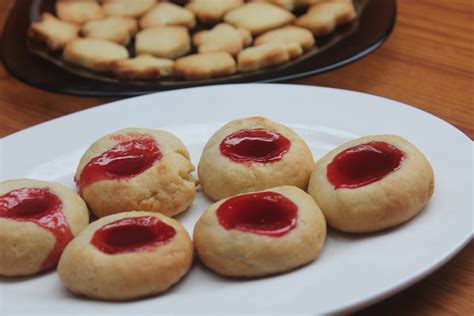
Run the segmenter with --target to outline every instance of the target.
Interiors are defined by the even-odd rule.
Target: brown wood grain
[[[322,75],[292,82],[298,84],[328,86],[364,92],[389,98],[409,104],[431,113],[447,121],[457,127],[472,139],[474,138],[474,79],[474,16],[473,12],[474,0],[451,0],[447,1],[431,0],[398,0],[399,7],[397,23],[393,33],[382,47],[367,57],[350,65]],[[396,295],[357,313],[361,315],[474,315],[474,242],[472,242],[448,263],[430,276]],[[114,100],[109,98],[76,97],[52,93],[37,89],[18,81],[12,77],[0,65],[0,137],[60,116]],[[0,0],[0,26],[4,23],[9,7],[14,0]]]

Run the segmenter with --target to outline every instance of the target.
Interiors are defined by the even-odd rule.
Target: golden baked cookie
[[[112,133],[101,138],[92,144],[82,157],[76,172],[75,179],[79,192],[97,218],[116,213],[134,210],[155,212],[162,213],[168,216],[173,216],[185,210],[192,202],[196,192],[194,178],[190,175],[194,168],[190,160],[188,151],[179,139],[170,133],[157,130],[128,128]]]
[[[140,24],[141,28],[148,28],[158,26],[183,26],[188,28],[192,28],[196,25],[196,21],[193,12],[187,9],[173,3],[167,2],[161,2],[145,14],[140,20]]]
[[[179,222],[160,214],[147,212],[127,212],[104,217],[94,222],[81,232],[66,248],[60,260],[58,267],[59,276],[65,287],[75,294],[82,295],[93,298],[109,300],[126,300],[153,295],[163,292],[182,278],[191,267],[193,256],[193,246],[188,234]]]
[[[28,30],[28,36],[43,42],[46,43],[49,49],[55,51],[63,49],[67,43],[77,38],[79,34],[80,27],[74,24],[62,21],[58,19],[49,13],[43,13],[39,22],[33,22]]]
[[[104,13],[101,6],[95,1],[62,1],[60,0],[55,3],[56,14],[61,20],[77,24],[82,24],[89,21],[94,20],[100,19],[104,17]]]
[[[174,72],[177,76],[185,78],[187,80],[198,80],[214,78],[232,75],[236,72],[236,65],[235,61],[229,53],[222,51],[217,52],[211,52],[186,56],[176,60],[174,67]]]
[[[195,34],[193,38],[193,43],[198,49],[199,54],[214,51],[225,51],[234,56],[240,52],[248,41],[248,37],[250,34],[246,29],[238,29],[229,24],[222,23],[209,30],[201,31]]]
[[[111,16],[120,16],[127,17],[136,18],[140,17],[153,7],[157,1],[155,0],[102,0],[102,7],[105,14]]]
[[[141,54],[134,58],[116,61],[112,63],[112,70],[119,78],[128,79],[135,79],[144,80],[157,79],[163,77],[169,76],[173,74],[174,61],[170,59],[159,58],[146,54]]]
[[[310,7],[307,13],[299,17],[295,22],[295,25],[308,29],[316,36],[321,36],[326,35],[334,31],[338,26],[350,22],[356,18],[357,14],[351,0],[333,0],[331,1],[317,3]]]
[[[419,213],[431,198],[434,188],[434,175],[430,164],[423,154],[413,145],[401,137],[392,135],[376,135],[356,139],[342,145],[331,151],[318,161],[309,183],[309,193],[316,201],[321,208],[329,225],[338,230],[357,233],[373,232],[396,226],[407,221]]]
[[[265,2],[274,4],[286,9],[290,11],[294,10],[295,6],[295,2],[299,0],[252,0],[249,2]]]
[[[90,21],[84,24],[81,30],[82,35],[87,38],[97,38],[106,40],[117,43],[123,45],[127,45],[133,35],[137,32],[138,28],[137,22],[135,19],[123,17],[115,16],[111,16],[103,19],[99,20]]]
[[[220,200],[227,197],[241,193],[257,191],[284,185],[291,185],[306,190],[310,176],[314,167],[314,162],[312,154],[305,142],[290,128],[263,117],[250,117],[232,121],[220,128],[209,140],[202,153],[198,168],[199,179],[204,193],[214,201]]]
[[[306,29],[297,26],[288,26],[267,32],[259,36],[255,40],[255,45],[260,45],[265,43],[277,41],[288,42],[292,42],[296,41],[301,47],[305,51],[310,50],[315,44],[315,40],[312,33]]]
[[[248,29],[254,36],[265,32],[291,23],[296,17],[288,11],[278,6],[264,2],[255,2],[253,3],[249,3],[231,10],[224,15],[224,21],[237,27]]]
[[[87,207],[83,200],[72,190],[58,183],[27,179],[19,179],[0,182],[0,275],[7,276],[17,276],[32,275],[56,266],[65,247],[89,222],[89,216]]]
[[[180,26],[160,26],[151,28],[140,31],[137,35],[135,41],[136,54],[150,54],[157,57],[173,59],[187,54],[191,49],[190,37],[187,28]]]
[[[198,221],[194,229],[193,238],[196,252],[202,262],[208,267],[219,274],[236,277],[259,277],[289,271],[306,264],[318,257],[322,249],[326,236],[326,223],[323,215],[318,206],[310,196],[299,188],[291,186],[282,186],[263,191],[243,194],[231,197],[211,205]]]
[[[284,63],[290,60],[290,52],[292,52],[292,56],[301,54],[302,50],[297,42],[269,42],[256,46],[247,48],[240,52],[237,59],[239,72],[250,72],[266,68]],[[294,51],[296,45],[296,52]]]
[[[89,38],[78,38],[68,43],[64,49],[63,53],[63,57],[66,61],[96,71],[110,71],[112,62],[128,58],[128,52],[126,48],[116,43],[101,39]]]
[[[224,0],[226,1],[218,0],[191,0],[186,6],[186,8],[193,12],[199,20],[203,23],[207,23],[212,24],[220,22],[227,11],[240,6],[244,4],[244,0]]]

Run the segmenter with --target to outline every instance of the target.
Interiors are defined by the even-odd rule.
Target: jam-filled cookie
[[[193,239],[196,251],[201,260],[205,265],[219,274],[237,277],[256,277],[289,271],[312,261],[320,255],[326,236],[326,224],[323,214],[313,199],[306,193],[297,187],[287,186],[282,186],[263,191],[243,194],[234,196],[211,205],[198,221],[194,229]]]
[[[55,267],[64,248],[89,222],[89,217],[87,207],[83,200],[72,190],[60,184],[44,181],[25,179],[4,181],[0,183],[0,275],[9,276],[18,276],[31,275]]]
[[[194,179],[190,173],[195,170],[190,160],[188,151],[180,140],[170,133],[157,130],[128,128],[105,136],[94,142],[81,158],[75,177],[79,192],[96,216],[101,217],[116,213],[135,210],[157,212],[162,213],[168,216],[173,216],[183,211],[191,204],[196,192]]]
[[[93,298],[112,300],[125,300],[157,294],[166,290],[181,279],[191,267],[193,256],[193,246],[188,234],[179,222],[161,214],[146,212],[128,212],[112,215],[102,218],[91,224],[67,246],[60,260],[58,267],[59,276],[63,283],[71,292]]]
[[[415,146],[399,136],[387,135],[378,135],[359,138],[342,145],[333,150],[318,161],[309,183],[309,193],[316,201],[325,215],[329,225],[338,230],[357,233],[377,231],[396,226],[407,221],[420,212],[427,203],[432,195],[434,188],[434,175],[431,165],[425,157]]]
[[[211,137],[204,149],[199,163],[198,172],[201,185],[205,194],[215,201],[237,194],[262,190],[281,185],[293,185],[305,190],[314,167],[314,163],[312,153],[306,144],[294,131],[287,127],[263,117],[251,117],[232,121],[221,128]]]

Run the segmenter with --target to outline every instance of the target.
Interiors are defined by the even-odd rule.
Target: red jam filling
[[[90,243],[101,251],[107,254],[115,254],[142,251],[154,248],[167,243],[172,240],[176,233],[175,229],[155,217],[150,216],[134,217],[121,219],[105,225],[96,231]]]
[[[296,204],[279,193],[271,192],[259,192],[232,197],[223,203],[216,211],[219,222],[226,230],[236,230],[275,237],[280,237],[286,234],[296,227],[297,213],[298,208]]]
[[[60,199],[47,188],[21,188],[9,192],[0,196],[0,217],[2,217],[18,221],[32,222],[49,231],[55,236],[56,241],[54,247],[48,255],[44,262],[42,263],[41,270],[47,269],[56,265],[63,250],[69,241],[73,239],[73,235],[62,211],[62,203]]]
[[[341,188],[356,188],[364,186],[377,181],[383,178],[394,171],[398,170],[404,157],[404,153],[392,145],[384,142],[375,142],[375,141],[349,148],[338,154],[327,167],[327,177],[329,181],[336,189]]]
[[[220,145],[221,154],[236,162],[257,162],[262,163],[275,162],[281,160],[284,154],[290,150],[291,142],[285,137],[278,133],[274,133],[264,129],[251,129],[247,130],[241,130],[231,134],[224,138]]]
[[[80,175],[79,179],[75,180],[81,193],[83,188],[90,184],[101,180],[124,179],[131,178],[143,172],[149,168],[158,160],[162,157],[161,153],[155,140],[151,138],[143,138],[124,141],[114,146],[113,148],[94,158],[85,166]]]

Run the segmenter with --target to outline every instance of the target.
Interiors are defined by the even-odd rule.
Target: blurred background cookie
[[[211,30],[201,31],[195,34],[193,38],[193,44],[198,48],[198,52],[202,53],[214,51],[225,51],[234,56],[238,54],[247,44],[249,35],[251,37],[250,33],[245,29],[238,29],[229,24],[221,23],[212,28]]]
[[[283,26],[292,22],[296,18],[293,14],[286,10],[278,6],[264,2],[255,2],[253,3],[248,3],[240,7],[233,9],[225,14],[224,21],[237,27],[245,28],[250,31],[254,36],[276,28]]]
[[[189,28],[196,26],[196,22],[193,12],[173,3],[166,2],[159,3],[144,15],[140,20],[140,28],[147,28],[157,26],[168,26],[166,25],[183,26]]]
[[[75,180],[80,193],[94,214],[99,217],[121,212],[136,210],[162,213],[168,216],[173,216],[185,210],[191,203],[196,192],[194,179],[190,173],[195,170],[190,160],[188,151],[183,144],[176,136],[164,131],[145,129],[136,129],[128,128],[105,136],[94,142],[84,154],[81,159],[75,176]]]
[[[311,6],[307,13],[296,19],[295,24],[309,30],[316,36],[322,36],[328,34],[336,29],[337,26],[348,23],[356,18],[357,14],[353,5],[352,0],[334,0],[313,4],[315,5]]]
[[[134,58],[115,61],[112,64],[112,70],[119,78],[128,79],[135,79],[144,80],[157,79],[161,77],[169,76],[173,74],[174,61],[170,59],[159,58],[146,54],[142,54]]]
[[[214,24],[220,22],[227,11],[240,6],[244,4],[244,0],[224,0],[226,1],[218,0],[190,0],[186,7],[187,9],[191,10],[202,23],[209,24]]]
[[[39,22],[33,22],[28,30],[28,36],[45,43],[51,51],[62,50],[71,40],[78,38],[80,27],[74,24],[62,21],[58,19],[49,13],[43,13]]]
[[[94,20],[100,19],[104,17],[104,13],[101,6],[95,1],[64,1],[58,0],[55,6],[57,16],[64,21],[78,24],[82,24],[89,21]]]
[[[127,45],[134,34],[137,32],[138,28],[137,22],[135,19],[129,18],[111,16],[100,20],[90,21],[84,24],[81,30],[81,32],[84,37],[104,39],[110,41],[123,45]]]
[[[312,33],[306,29],[299,27],[291,25],[292,26],[287,26],[267,32],[259,36],[255,40],[255,45],[259,45],[270,42],[281,42],[285,43],[292,42],[297,42],[305,52],[309,50],[315,45],[315,40]]]
[[[423,154],[413,145],[401,137],[392,135],[377,135],[359,138],[344,144],[331,151],[319,160],[311,177],[308,191],[321,208],[329,224],[334,228],[342,231],[358,233],[378,231],[396,226],[407,221],[419,213],[428,202],[432,195],[434,188],[434,175],[430,164]]]
[[[231,197],[211,205],[197,222],[194,231],[193,238],[196,251],[201,261],[208,267],[219,274],[236,277],[258,277],[278,273],[287,272],[312,261],[320,255],[326,236],[326,224],[323,214],[315,202],[307,193],[295,187],[283,186],[260,192],[248,193]]]
[[[139,18],[149,10],[156,4],[157,0],[131,0],[133,1],[125,0],[101,0],[104,13],[109,16],[119,16],[135,18]]]
[[[179,77],[181,77],[187,80],[197,80],[214,78],[226,76],[236,73],[236,65],[235,61],[229,53],[222,51],[217,52],[210,52],[186,56],[176,60],[174,67],[174,73]]]
[[[116,43],[101,39],[89,38],[78,38],[68,43],[64,49],[63,53],[63,57],[66,61],[95,71],[104,71],[102,72],[110,71],[112,62],[117,60],[126,59],[130,56],[126,48]]]
[[[182,278],[191,267],[193,256],[193,245],[188,234],[179,222],[160,214],[145,212],[128,212],[113,215],[100,219],[90,225],[68,245],[61,257],[58,267],[59,276],[65,287],[75,294],[82,295],[93,298],[111,300],[126,300],[153,295],[163,292]]]
[[[181,26],[159,26],[140,31],[136,36],[135,49],[137,54],[149,54],[157,57],[173,59],[187,54],[191,49],[191,40],[188,32],[186,28]]]
[[[223,126],[209,139],[202,153],[198,168],[199,179],[204,192],[207,196],[216,201],[236,194],[262,190],[283,185],[293,185],[305,190],[314,167],[313,157],[309,148],[295,132],[289,128],[263,117],[250,117],[232,121]]]
[[[83,200],[74,192],[70,189],[57,183],[27,179],[20,179],[0,182],[0,275],[11,276],[31,275],[55,267],[64,248],[80,231],[88,225],[89,221],[88,209]]]
[[[258,70],[281,64],[290,60],[290,51],[297,56],[302,53],[302,49],[297,42],[275,42],[264,43],[258,46],[250,47],[240,52],[238,56],[238,70],[241,72],[249,72]]]

